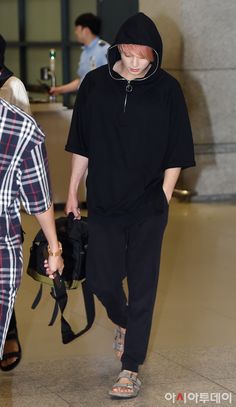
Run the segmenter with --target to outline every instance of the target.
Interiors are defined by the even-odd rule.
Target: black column
[[[19,62],[20,68],[20,77],[24,84],[27,80],[27,73],[26,54],[26,46],[25,42],[26,38],[25,39],[26,33],[26,29],[25,31],[26,23],[25,25],[26,19],[25,4],[25,0],[18,0],[18,22],[19,42],[19,58],[20,64]]]
[[[69,1],[67,0],[61,0],[61,29],[62,51],[62,74],[63,84],[70,82],[70,53],[69,32]],[[64,96],[63,94],[63,103],[65,106],[69,106],[70,102],[70,96],[69,94],[65,94]]]
[[[114,41],[114,38],[120,26],[126,19],[139,11],[139,0],[97,0],[97,11],[98,15],[102,20],[102,31],[101,35],[103,39],[111,43]]]

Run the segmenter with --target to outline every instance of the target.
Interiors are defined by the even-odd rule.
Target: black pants
[[[156,294],[158,279],[161,248],[163,236],[168,216],[167,203],[163,212],[149,217],[143,220],[131,223],[124,221],[110,223],[95,219],[89,219],[89,237],[87,261],[87,280],[92,290],[105,307],[109,318],[117,325],[126,328],[125,345],[122,361],[122,369],[138,372],[138,366],[143,363],[146,356],[151,327],[152,317]],[[123,279],[127,276],[128,287],[128,300],[123,289]]]
[[[10,322],[8,330],[8,333],[12,333],[10,332],[15,331],[16,327],[16,318],[14,308],[13,311]]]

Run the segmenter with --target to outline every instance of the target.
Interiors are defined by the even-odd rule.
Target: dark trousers
[[[138,366],[144,362],[147,351],[158,280],[161,248],[163,236],[168,216],[167,203],[163,212],[149,217],[141,221],[130,222],[124,221],[110,223],[95,219],[89,219],[89,237],[87,261],[87,280],[92,290],[105,307],[109,318],[117,325],[126,328],[125,345],[122,361],[122,369],[138,372]],[[127,275],[128,299],[123,289],[123,280]]]
[[[12,333],[11,332],[16,330],[16,318],[14,308],[13,311],[10,322],[8,330],[8,333]]]

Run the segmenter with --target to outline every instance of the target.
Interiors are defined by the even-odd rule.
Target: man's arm
[[[175,186],[181,171],[181,168],[170,168],[166,169],[164,174],[163,189],[166,196],[168,202],[170,202]]]
[[[78,78],[64,85],[59,86],[55,87],[51,87],[49,93],[52,95],[56,96],[60,94],[62,94],[76,92],[80,84],[80,79]]]
[[[76,154],[72,154],[72,164],[71,175],[68,194],[67,203],[66,202],[65,213],[67,214],[71,212],[73,212],[73,213],[76,218],[80,218],[81,217],[80,213],[80,209],[78,207],[78,188],[81,181],[88,167],[88,158],[81,155]]]

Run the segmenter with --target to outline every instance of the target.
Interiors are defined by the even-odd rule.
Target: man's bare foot
[[[119,326],[118,325],[115,331],[115,336],[113,346],[114,352],[115,350],[116,357],[120,360],[123,354],[124,350],[124,345],[125,339],[126,329],[123,328]]]
[[[141,383],[137,376],[137,372],[133,372],[128,370],[123,370],[119,375],[117,381],[113,386],[112,390],[109,393],[110,396],[117,398],[128,398],[135,397],[137,396],[141,386]]]
[[[112,389],[114,392],[118,392],[131,393],[133,389],[128,387],[119,387],[119,385],[118,385]],[[124,384],[131,385],[131,388],[132,386],[132,382],[129,378],[125,377],[121,377],[118,381],[117,383],[122,384]],[[128,371],[127,369],[128,374],[130,374],[136,377],[137,377],[137,373],[136,372]]]

